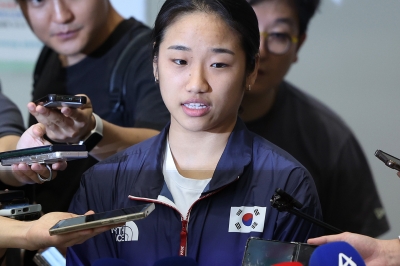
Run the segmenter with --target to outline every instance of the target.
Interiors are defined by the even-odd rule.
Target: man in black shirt
[[[120,89],[122,97],[123,107],[116,112],[112,111],[110,91],[111,74],[116,63],[124,49],[135,37],[144,32],[150,32],[149,28],[132,18],[124,20],[116,11],[108,0],[64,1],[66,0],[29,1],[19,0],[18,2],[25,17],[35,35],[45,44],[36,66],[34,79],[33,100],[49,94],[86,94],[89,100],[83,108],[74,109],[64,107],[60,110],[47,108],[29,103],[28,108],[32,116],[29,123],[42,122],[46,127],[47,137],[53,141],[67,143],[78,143],[83,140],[89,148],[97,147],[90,151],[91,157],[86,160],[70,161],[66,171],[60,172],[56,180],[35,187],[35,200],[41,204],[45,213],[53,211],[67,211],[71,199],[79,185],[81,174],[96,162],[119,150],[155,135],[169,121],[169,114],[163,102],[152,72],[151,47],[150,43],[137,47],[124,79],[124,87]]]
[[[317,100],[285,81],[284,78],[292,63],[297,62],[297,54],[306,37],[307,25],[319,4],[319,0],[247,0],[253,7],[258,18],[261,35],[260,54],[260,64],[256,84],[245,94],[242,104],[243,111],[241,115],[249,129],[284,149],[291,154],[310,171],[316,184],[320,199],[325,222],[343,230],[367,235],[375,237],[386,232],[389,228],[384,209],[381,203],[368,163],[358,142],[352,132],[342,120],[326,106]]]

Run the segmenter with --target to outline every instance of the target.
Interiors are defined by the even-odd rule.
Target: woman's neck
[[[180,130],[176,131],[170,129],[168,139],[171,151],[176,167],[181,175],[188,178],[199,179],[204,179],[211,178],[226,146],[229,137],[231,132],[218,133],[202,132],[187,132]]]

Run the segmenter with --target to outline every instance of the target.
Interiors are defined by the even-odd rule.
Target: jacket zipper
[[[187,252],[187,240],[188,234],[187,230],[189,221],[190,213],[193,206],[199,201],[212,195],[213,195],[218,192],[225,188],[225,187],[238,180],[239,176],[238,177],[238,178],[232,182],[222,187],[217,190],[197,199],[191,206],[188,211],[186,218],[185,220],[183,216],[175,207],[160,201],[152,199],[131,197],[131,199],[157,203],[162,204],[171,208],[177,211],[181,216],[181,220],[182,226],[180,234],[180,241],[179,256],[186,256]]]

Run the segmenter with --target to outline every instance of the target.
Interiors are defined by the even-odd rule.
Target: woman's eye
[[[44,3],[44,0],[27,0],[27,3],[28,1],[31,5],[35,6],[39,6]]]
[[[221,63],[215,63],[211,65],[212,67],[217,68],[223,68],[227,66],[227,64]]]
[[[185,65],[188,63],[184,60],[179,59],[175,59],[172,61],[178,65]]]

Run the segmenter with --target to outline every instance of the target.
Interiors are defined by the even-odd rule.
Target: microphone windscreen
[[[273,266],[303,266],[303,264],[299,262],[283,262],[281,263],[271,265]]]
[[[107,266],[111,265],[116,266],[129,266],[128,262],[124,260],[115,258],[102,258],[97,260],[91,265],[94,266]]]
[[[322,245],[316,248],[312,254],[309,262],[309,266],[317,266],[321,265],[328,266],[336,266],[340,265],[355,266],[365,266],[365,262],[355,248],[354,248],[349,244],[345,242],[339,241],[341,242],[334,242]]]
[[[193,259],[189,257],[179,256],[172,256],[174,257],[170,257],[164,258],[155,262],[153,266],[196,266],[198,265],[196,261]]]

